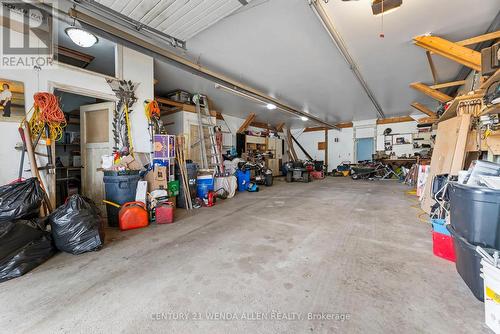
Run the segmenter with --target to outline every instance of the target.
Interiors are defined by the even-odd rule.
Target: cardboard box
[[[148,192],[155,190],[161,189],[162,190],[168,190],[168,172],[167,167],[166,167],[155,165],[154,170],[150,171],[146,176],[145,179],[148,183]]]

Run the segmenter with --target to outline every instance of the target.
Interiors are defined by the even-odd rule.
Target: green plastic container
[[[179,194],[180,188],[180,184],[179,180],[174,180],[176,181],[170,181],[167,186],[168,188],[168,192],[170,197],[178,196]]]

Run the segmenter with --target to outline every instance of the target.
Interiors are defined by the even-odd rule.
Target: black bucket
[[[488,248],[500,249],[500,191],[487,188],[464,185],[453,182],[449,184],[450,208],[451,206],[450,222],[457,233],[465,238],[468,242]]]
[[[121,206],[126,203],[135,201],[137,185],[140,178],[139,171],[130,171],[127,173],[123,174],[119,172],[106,172],[103,179],[105,187],[106,200],[117,204]],[[119,227],[118,216],[120,208],[107,204],[106,208],[108,219],[108,225],[111,227]]]
[[[457,271],[463,280],[477,299],[484,302],[484,285],[483,280],[480,276],[481,272],[481,256],[476,251],[476,246],[470,243],[456,232],[456,231],[452,226],[448,225],[447,227],[453,239],[454,248],[456,256],[456,261],[455,263]]]

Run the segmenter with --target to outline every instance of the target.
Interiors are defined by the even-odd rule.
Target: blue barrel
[[[106,172],[103,179],[105,186],[105,194],[106,200],[121,205],[126,203],[135,201],[137,185],[140,178],[138,171],[130,171],[126,174],[121,174],[118,172]],[[114,206],[107,204],[106,208],[108,219],[108,225],[111,227],[118,227],[118,214],[120,209]]]
[[[238,185],[238,189],[240,192],[245,191],[247,191],[250,181],[250,175],[251,177],[250,170],[248,170],[244,172],[240,170],[237,170],[236,174]]]
[[[201,175],[203,176],[198,176],[197,181],[197,197],[203,199],[208,197],[208,192],[210,191],[214,191],[214,180],[213,175]]]

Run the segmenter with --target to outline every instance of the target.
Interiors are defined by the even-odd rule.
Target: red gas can
[[[161,202],[156,205],[155,211],[155,215],[156,223],[159,224],[170,224],[174,222],[174,207],[173,203],[169,202]]]
[[[132,229],[141,228],[148,226],[149,221],[145,203],[139,202],[129,202],[124,204],[121,208],[119,212],[119,228],[123,231]]]

